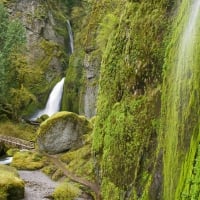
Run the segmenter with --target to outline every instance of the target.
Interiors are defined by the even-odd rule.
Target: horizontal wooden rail
[[[10,145],[23,149],[34,149],[34,143],[29,141],[24,140],[17,138],[9,136],[0,135],[0,142]]]

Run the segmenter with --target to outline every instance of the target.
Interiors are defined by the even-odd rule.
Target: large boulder
[[[55,114],[42,123],[38,131],[38,140],[37,138],[39,149],[42,151],[52,154],[63,152],[70,149],[79,147],[83,145],[82,135],[89,132],[91,129],[91,125],[89,121],[83,116],[80,116],[74,113],[70,112],[63,111]]]

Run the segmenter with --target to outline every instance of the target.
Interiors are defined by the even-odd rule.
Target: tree
[[[21,23],[17,20],[10,20],[6,9],[1,2],[0,7],[0,114],[4,114],[12,116],[17,116],[15,108],[20,104],[21,106],[21,100],[23,103],[25,98],[24,94],[28,94],[29,92],[23,85],[23,83],[19,83],[19,80],[17,76],[17,67],[13,61],[13,55],[22,53],[23,48],[25,43],[25,29]],[[11,99],[11,97],[19,101],[14,103]],[[21,93],[15,92],[20,88]],[[33,98],[32,94],[28,95],[31,98]]]

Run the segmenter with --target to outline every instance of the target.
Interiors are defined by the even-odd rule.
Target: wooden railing
[[[0,143],[2,143],[16,147],[22,149],[26,149],[31,150],[29,149],[34,149],[34,142],[32,142],[28,141],[13,137],[9,136],[0,135]]]

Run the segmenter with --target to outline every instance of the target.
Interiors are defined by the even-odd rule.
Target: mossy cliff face
[[[83,114],[89,118],[96,114],[96,102],[98,90],[99,71],[100,69],[103,50],[99,41],[97,41],[97,37],[101,28],[101,22],[104,18],[107,13],[112,12],[117,5],[118,1],[83,1],[85,2],[80,2],[71,9],[70,18],[74,35],[74,41],[75,49],[74,53],[70,57],[69,66],[66,73],[65,90],[62,106],[62,109],[72,111],[78,113]],[[103,35],[104,38],[108,36]],[[101,45],[104,46],[105,42]],[[107,38],[104,39],[107,41]]]
[[[96,103],[98,91],[98,86],[99,74],[101,63],[102,52],[96,41],[100,25],[100,23],[102,19],[110,10],[110,4],[111,4],[115,3],[112,1],[107,4],[106,8],[102,9],[101,7],[101,3],[97,2],[93,2],[93,6],[89,16],[87,25],[85,29],[85,33],[83,47],[84,53],[83,64],[84,70],[83,79],[82,77],[83,83],[84,83],[81,91],[80,102],[80,112],[85,114],[89,118],[95,115],[96,113]]]
[[[104,52],[109,36],[112,32],[117,22],[116,18],[119,18],[121,13],[117,8],[117,6],[122,3],[117,0],[111,2],[106,0],[103,0],[94,2],[89,16],[87,25],[85,29],[85,33],[83,46],[84,52],[84,60],[83,65],[84,69],[83,80],[83,86],[81,91],[80,102],[80,107],[79,111],[84,114],[88,117],[93,117],[96,113],[96,108],[99,85],[99,75],[101,66],[102,56]]]
[[[53,154],[62,152],[68,150],[72,148],[76,148],[82,146],[83,139],[82,136],[86,133],[92,130],[89,121],[83,116],[78,116],[77,114],[63,111],[64,112],[59,112],[55,114],[42,123],[38,131],[38,140],[39,150],[47,152]]]
[[[160,89],[162,66],[164,62],[164,44],[163,40],[167,25],[167,15],[170,5],[168,1],[142,1],[138,2],[122,1],[116,1],[112,14],[107,14],[102,22],[100,31],[101,35],[97,36],[99,42],[103,51],[100,74],[100,80],[97,110],[97,115],[94,133],[93,149],[96,162],[96,170],[101,187],[103,199],[121,199],[160,199],[162,194],[162,153],[159,152],[158,137],[158,131],[160,111]],[[106,1],[100,1],[99,3],[103,8]]]
[[[45,72],[49,71],[45,75],[46,80],[50,81],[57,76],[61,74],[62,70],[62,58],[64,51],[64,43],[67,36],[67,31],[65,25],[66,20],[66,16],[65,9],[66,9],[65,4],[62,4],[59,0],[54,2],[50,0],[45,2],[38,0],[34,1],[22,0],[16,2],[9,5],[10,11],[11,16],[18,17],[26,28],[27,44],[29,55],[28,62],[35,67],[40,67]],[[62,31],[58,29],[62,29]]]
[[[199,57],[200,49],[200,31],[199,14],[198,10],[200,5],[198,1],[182,1],[172,29],[171,39],[166,52],[166,60],[165,64],[163,89],[162,104],[162,142],[164,150],[164,199],[200,199],[200,190],[198,185],[199,181],[199,143],[200,139],[199,128],[199,119],[200,110],[199,93],[200,83],[199,79],[200,69],[200,61]]]
[[[100,59],[98,58],[102,55],[99,52],[94,55],[92,59],[87,57],[87,45],[85,41],[87,36],[92,32],[96,32],[98,24],[97,16],[100,13],[96,13],[96,15],[91,15],[91,10],[95,2],[91,1],[78,1],[74,3],[70,13],[70,20],[72,28],[74,40],[74,51],[69,59],[69,64],[68,68],[66,72],[66,78],[63,98],[62,105],[62,109],[78,113],[83,114],[88,117],[92,117],[95,113],[96,97],[97,96],[98,74],[100,66]],[[90,22],[92,19],[95,24],[95,29],[90,29]],[[91,42],[95,40],[95,35],[90,38]],[[92,47],[90,51],[94,51],[96,47]]]
[[[26,112],[34,112],[35,106],[43,107],[50,91],[59,78],[63,76],[67,65],[68,37],[67,29],[66,25],[67,13],[67,8],[65,2],[60,0],[54,1],[50,0],[46,1],[36,0],[32,1],[28,0],[21,0],[19,1],[7,1],[5,4],[8,9],[11,18],[18,18],[22,23],[26,29],[26,40],[27,38],[26,49],[27,47],[25,58],[23,61],[23,63],[19,56],[14,63],[18,62],[19,68],[24,65],[25,72],[24,76],[30,72],[34,67],[34,71],[30,78],[30,82],[32,82],[32,85],[28,87],[28,91],[35,95],[37,97],[35,102],[32,101],[32,105],[30,105],[26,108]],[[24,84],[23,81],[27,78],[23,78],[22,84]]]

